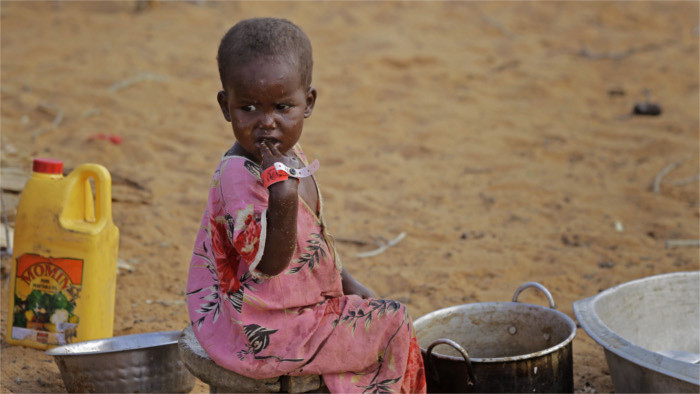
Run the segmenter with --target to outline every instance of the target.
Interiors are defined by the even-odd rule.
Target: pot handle
[[[513,302],[518,302],[517,299],[521,292],[527,288],[534,287],[541,291],[548,299],[550,308],[556,309],[555,303],[551,294],[544,286],[536,282],[527,282],[516,289],[513,298]]]
[[[429,345],[427,349],[427,357],[430,368],[433,372],[435,381],[439,383],[439,376],[436,368],[434,368],[432,359],[431,355],[434,347],[440,344],[446,344],[451,346],[461,353],[467,367],[467,371],[469,376],[469,379],[467,383],[468,386],[473,386],[475,382],[475,377],[473,371],[472,365],[469,357],[466,351],[462,346],[455,342],[449,339],[445,338],[441,338],[436,340]]]

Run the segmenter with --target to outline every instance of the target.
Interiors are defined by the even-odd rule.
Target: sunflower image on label
[[[15,281],[14,308],[12,315],[12,338],[18,340],[27,339],[52,345],[62,345],[68,343],[75,337],[79,318],[75,313],[76,303],[80,296],[84,261],[80,259],[45,257],[33,254],[25,254],[17,258],[17,267]]]

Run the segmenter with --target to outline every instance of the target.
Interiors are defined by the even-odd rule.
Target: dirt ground
[[[3,198],[12,227],[20,191],[8,181],[29,174],[33,156],[63,159],[67,169],[89,161],[107,166],[114,178],[114,221],[121,231],[119,258],[134,268],[119,271],[114,336],[184,328],[189,320],[183,301],[190,255],[214,167],[233,141],[230,125],[221,116],[215,97],[219,87],[215,56],[219,39],[234,22],[253,16],[287,17],[305,30],[314,45],[314,85],[320,93],[313,116],[307,122],[301,142],[308,156],[322,163],[318,176],[330,230],[341,239],[339,249],[348,270],[380,296],[404,301],[414,319],[443,307],[472,302],[509,301],[519,284],[537,280],[551,291],[560,311],[575,319],[572,303],[620,283],[650,275],[700,269],[698,247],[666,248],[667,239],[699,239],[699,22],[697,2],[248,2],[160,2],[135,12],[135,2],[1,2],[1,137]],[[56,364],[41,351],[6,344],[9,257],[3,259],[1,391],[6,392],[65,392]],[[611,392],[613,387],[601,348],[579,327],[573,345],[576,392]],[[392,239],[404,231],[406,235],[401,243],[372,258],[357,258],[356,253],[374,249],[376,239]],[[661,116],[634,116],[631,109],[647,100],[661,105]],[[654,192],[652,185],[657,173],[674,164]],[[93,137],[98,133],[120,136],[121,144]],[[522,301],[545,304],[534,292],[523,294]],[[194,391],[209,391],[200,381]]]

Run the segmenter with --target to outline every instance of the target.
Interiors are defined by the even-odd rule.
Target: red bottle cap
[[[62,161],[53,159],[35,158],[33,161],[33,171],[36,172],[50,174],[62,174],[63,169],[63,165]]]

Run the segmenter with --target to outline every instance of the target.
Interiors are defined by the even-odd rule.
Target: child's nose
[[[276,124],[276,121],[273,113],[269,112],[265,112],[267,113],[263,113],[260,122],[262,128],[269,129],[275,128]]]

